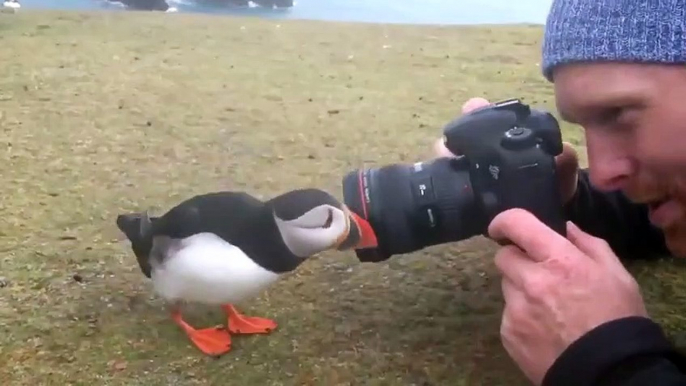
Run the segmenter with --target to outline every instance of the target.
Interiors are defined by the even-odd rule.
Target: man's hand
[[[505,304],[501,327],[501,336],[505,349],[529,379],[536,385],[540,385],[547,371],[570,344],[594,328],[606,322],[629,316],[648,316],[636,281],[626,270],[605,241],[586,234],[570,222],[568,226],[568,240],[546,226],[530,213],[520,209],[511,209],[496,216],[490,225],[488,231],[490,237],[496,240],[506,239],[513,244],[501,248],[495,258],[495,263],[502,275],[502,288]]]
[[[563,143],[563,153],[556,157],[556,161],[562,196],[564,203],[572,198],[576,190],[578,176],[579,164],[578,155],[570,143]],[[462,113],[465,114],[479,108],[487,106],[490,102],[482,98],[471,98],[462,106]],[[438,157],[445,157],[456,156],[456,154],[452,154],[444,145],[442,140],[435,140],[434,147],[434,155]]]

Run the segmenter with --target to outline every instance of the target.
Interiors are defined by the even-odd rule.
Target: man
[[[508,239],[513,243],[500,249],[495,258],[496,265],[502,274],[502,288],[505,304],[501,327],[501,336],[505,349],[533,384],[554,386],[631,385],[686,385],[686,361],[671,346],[660,327],[649,319],[637,284],[623,266],[621,260],[657,256],[671,252],[675,256],[686,257],[686,0],[554,0],[545,27],[542,69],[546,78],[554,84],[557,108],[563,118],[584,127],[590,168],[579,172],[577,156],[569,145],[557,161],[569,219],[567,239],[558,235],[527,212],[515,209],[501,213],[489,225],[489,235],[494,239]],[[464,107],[470,110],[489,103],[482,99],[472,99]],[[446,149],[437,143],[438,155],[449,155]]]

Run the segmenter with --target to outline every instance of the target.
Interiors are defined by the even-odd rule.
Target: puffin
[[[179,203],[160,216],[151,216],[148,211],[119,214],[116,219],[117,228],[127,237],[141,272],[151,281],[155,293],[164,299],[169,308],[172,320],[183,330],[194,346],[206,355],[217,357],[231,351],[231,336],[238,334],[266,334],[276,329],[277,323],[271,319],[244,315],[235,306],[259,295],[283,276],[294,271],[309,258],[327,250],[344,250],[369,248],[377,246],[377,239],[371,225],[330,194],[320,189],[304,188],[289,191],[264,201],[242,191],[222,191],[196,195]],[[197,329],[186,322],[182,314],[182,305],[192,303],[221,307],[227,317],[227,324],[208,328]]]

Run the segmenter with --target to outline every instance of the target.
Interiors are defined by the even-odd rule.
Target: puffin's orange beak
[[[375,248],[379,245],[374,231],[369,222],[350,210],[345,208],[346,213],[348,214],[349,222],[347,232],[340,237],[336,244],[337,250]]]
[[[350,214],[351,219],[355,222],[360,238],[354,249],[358,249],[373,248],[378,246],[377,238],[375,233],[369,222],[361,217],[355,213],[351,211]]]

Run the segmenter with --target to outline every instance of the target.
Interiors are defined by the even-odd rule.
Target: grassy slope
[[[0,289],[0,385],[148,385],[501,385],[522,385],[522,378],[503,353],[498,338],[500,303],[499,284],[492,268],[492,245],[482,239],[428,249],[381,264],[359,264],[351,254],[327,253],[312,261],[244,309],[247,313],[277,318],[281,328],[272,336],[236,337],[233,352],[218,360],[201,357],[186,341],[140,273],[131,254],[113,226],[119,212],[149,208],[160,211],[193,194],[222,189],[241,189],[265,197],[296,187],[312,185],[338,193],[341,175],[358,166],[413,161],[429,156],[430,144],[468,96],[481,95],[494,99],[517,96],[552,109],[551,87],[539,76],[539,27],[436,28],[273,21],[201,16],[124,13],[26,13],[0,16],[0,125],[3,140],[0,206],[0,273],[6,285]],[[638,268],[654,313],[672,329],[684,325],[680,310],[686,286],[673,265],[662,263],[659,271]],[[219,311],[191,307],[188,318],[198,326],[222,322]],[[565,138],[581,146],[579,130],[565,126]]]

